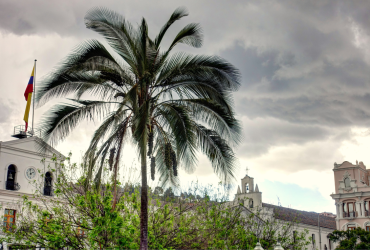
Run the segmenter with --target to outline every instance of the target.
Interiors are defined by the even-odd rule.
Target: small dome
[[[257,242],[256,247],[255,246],[254,250],[264,250],[261,245],[260,242]]]

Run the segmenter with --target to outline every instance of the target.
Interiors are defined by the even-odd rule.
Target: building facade
[[[17,212],[20,209],[19,202],[25,194],[31,199],[36,190],[46,196],[53,196],[53,181],[57,176],[59,171],[58,166],[51,158],[55,155],[62,155],[57,151],[50,147],[40,153],[40,147],[43,142],[37,136],[4,142],[0,142],[0,215],[3,219],[3,226],[9,229],[17,222]],[[7,248],[6,243],[3,243],[1,247]]]
[[[341,164],[334,163],[334,166],[335,194],[330,195],[335,201],[337,215],[336,222],[338,230],[342,230],[353,229],[357,227],[360,227],[370,232],[370,206],[369,208],[370,200],[370,190],[369,181],[370,177],[369,173],[370,169],[366,169],[366,166],[361,162],[356,161],[355,165],[347,161],[345,161]]]
[[[311,244],[308,249],[334,250],[337,245],[328,239],[328,235],[336,229],[336,216],[330,213],[319,213],[303,211],[270,204],[262,202],[262,193],[259,189],[257,184],[254,183],[254,178],[247,175],[241,180],[241,189],[239,185],[233,202],[236,203],[244,202],[244,206],[248,208],[251,211],[257,214],[264,220],[269,220],[273,217],[281,221],[297,221],[295,231],[301,232],[307,229],[308,231],[308,237],[311,237]]]

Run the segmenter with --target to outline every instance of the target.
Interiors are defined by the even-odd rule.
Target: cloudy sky
[[[183,25],[195,21],[202,25],[204,33],[204,47],[194,50],[184,46],[178,48],[193,53],[222,56],[239,68],[242,74],[242,87],[234,94],[237,114],[243,125],[243,141],[236,151],[239,161],[239,168],[234,185],[239,184],[247,166],[263,194],[263,201],[277,204],[279,196],[282,205],[304,210],[320,212],[327,211],[335,212],[335,207],[330,195],[334,190],[333,164],[347,160],[351,162],[358,160],[370,165],[369,145],[370,109],[370,5],[369,1],[215,1],[108,1],[22,1],[0,0],[0,141],[9,140],[14,126],[22,124],[25,105],[23,94],[31,72],[34,59],[38,60],[36,81],[42,80],[80,41],[100,37],[84,27],[84,15],[92,7],[103,6],[116,10],[133,23],[138,23],[143,16],[149,24],[150,35],[154,36],[173,11],[180,6],[186,7],[191,14],[174,25],[168,34],[170,39]],[[97,124],[85,123],[78,127],[70,137],[57,147],[63,154],[71,150],[77,162]],[[213,172],[210,164],[204,157],[200,157],[197,169],[191,176],[180,170],[182,185],[188,185],[193,179],[205,184],[216,184],[219,180]],[[126,147],[124,153],[125,165],[136,166],[137,160],[133,149]],[[50,104],[36,110],[36,123],[50,106]]]

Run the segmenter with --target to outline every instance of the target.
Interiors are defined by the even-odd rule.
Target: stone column
[[[360,208],[360,201],[358,201],[354,204],[356,205],[356,209],[357,215],[358,217],[362,217],[362,212]]]
[[[345,203],[340,202],[339,205],[339,218],[342,219],[343,217],[343,204]]]
[[[339,217],[339,215],[340,203],[337,202],[335,203],[336,207],[336,213],[338,219]]]
[[[361,201],[361,204],[362,216],[365,217],[365,210],[364,201]]]

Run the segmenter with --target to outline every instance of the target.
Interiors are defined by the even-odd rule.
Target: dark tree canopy
[[[339,242],[339,246],[335,249],[370,249],[370,232],[358,227],[353,230],[349,230],[345,231],[335,230],[328,238],[334,242]]]

